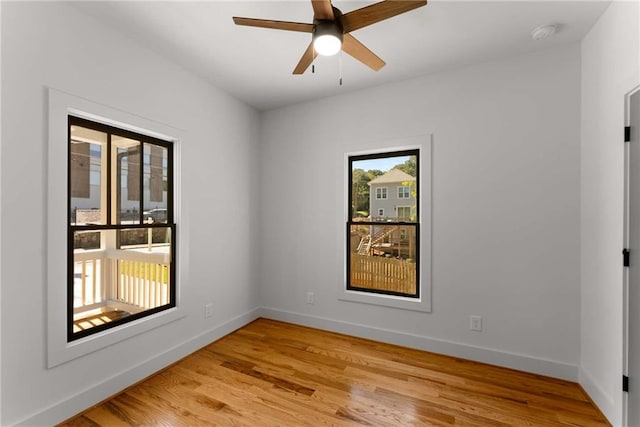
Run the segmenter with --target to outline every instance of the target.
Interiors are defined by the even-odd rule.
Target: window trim
[[[336,155],[336,167],[343,167],[343,177],[336,180],[336,191],[342,195],[342,209],[336,215],[337,225],[342,231],[336,239],[336,258],[342,268],[336,271],[337,300],[345,302],[363,304],[428,313],[432,311],[431,300],[432,302],[431,277],[432,271],[431,254],[432,188],[432,158],[433,136],[432,132],[420,135],[388,140],[367,140],[351,142],[338,149]],[[420,298],[410,298],[391,295],[369,293],[347,290],[346,285],[347,267],[346,263],[347,255],[345,241],[348,231],[347,225],[349,213],[349,190],[347,184],[351,172],[349,168],[349,156],[407,150],[420,149],[420,162],[422,169],[419,180],[419,186],[421,206],[420,251],[421,273],[419,280],[420,292]]]
[[[79,97],[48,87],[49,110],[47,204],[47,290],[46,294],[47,344],[46,367],[51,368],[183,318],[186,314],[181,302],[181,295],[188,271],[189,258],[187,249],[189,245],[188,223],[181,222],[183,208],[181,202],[181,147],[186,133],[181,129]],[[174,148],[174,213],[178,238],[175,242],[176,248],[176,307],[71,342],[67,342],[67,250],[60,250],[67,245],[67,196],[67,118],[69,114],[172,141]]]

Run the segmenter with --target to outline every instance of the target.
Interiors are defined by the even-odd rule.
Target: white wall
[[[257,269],[251,239],[256,233],[258,205],[251,193],[258,177],[258,157],[259,117],[255,111],[159,56],[77,11],[73,6],[60,3],[2,2],[2,162],[1,166],[2,240],[1,255],[2,307],[1,426],[18,423],[51,425],[70,416],[255,317],[259,303],[255,284]],[[189,225],[189,233],[178,237],[186,240],[187,253],[177,254],[189,260],[181,295],[187,316],[180,320],[51,369],[46,369],[46,251],[47,107],[46,90],[50,87],[183,130],[184,138],[181,142],[183,203],[183,222]],[[204,320],[203,303],[214,302],[214,318]],[[219,209],[228,200],[235,200],[235,205]],[[49,195],[64,202],[65,194]]]
[[[580,382],[614,425],[622,425],[623,321],[623,273],[621,253],[623,246],[623,203],[624,147],[623,138],[625,94],[640,84],[640,8],[637,2],[613,2],[582,42],[581,51],[582,60],[581,185],[581,315]]]
[[[448,353],[577,380],[580,330],[579,240],[580,224],[580,50],[575,43],[551,50],[470,67],[266,112],[262,117],[261,232],[261,300],[268,316]],[[433,133],[433,174],[432,313],[422,313],[338,300],[343,255],[343,151],[352,145]],[[484,316],[484,332],[468,331],[470,313]],[[306,291],[315,292],[315,305],[306,305]]]

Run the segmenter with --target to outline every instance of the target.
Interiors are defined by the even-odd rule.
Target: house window
[[[349,156],[349,212],[347,226],[347,290],[360,292],[419,298],[420,294],[419,283],[419,230],[420,226],[419,217],[419,149],[401,151]],[[396,217],[385,217],[384,222],[377,218],[384,216],[385,208],[392,211],[395,206],[385,206],[390,202],[386,201],[386,187],[403,188],[402,193],[407,205],[395,207]],[[377,212],[378,217],[364,214],[368,212]],[[363,194],[364,187],[370,189],[369,194]]]
[[[175,307],[175,255],[176,227],[173,216],[173,147],[171,142],[81,118],[68,116],[68,189],[67,340],[72,341],[100,331]]]
[[[397,219],[401,221],[405,221],[410,220],[411,216],[411,206],[398,206],[397,209]]]
[[[398,199],[406,199],[410,198],[410,187],[408,186],[404,186],[404,185],[398,187]]]

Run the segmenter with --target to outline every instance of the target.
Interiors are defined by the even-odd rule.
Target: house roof
[[[416,178],[398,169],[392,169],[386,173],[382,175],[377,177],[369,182],[369,185],[377,184],[398,183],[409,181],[415,181]]]

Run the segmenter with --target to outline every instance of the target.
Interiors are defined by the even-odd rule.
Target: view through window
[[[349,212],[347,228],[347,289],[351,290],[418,298],[419,294],[419,193],[418,189],[419,175],[419,150],[407,150],[403,151],[352,156],[349,157]]]
[[[68,342],[175,306],[175,237],[176,229],[173,217],[173,148],[170,142],[69,115],[68,172],[68,321],[67,330]]]

